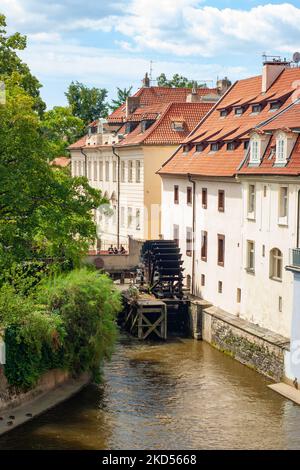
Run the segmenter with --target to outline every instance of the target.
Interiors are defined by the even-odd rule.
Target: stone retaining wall
[[[284,337],[227,313],[216,307],[211,307],[202,310],[202,338],[218,349],[231,356],[240,362],[252,368],[262,374],[274,380],[279,381],[284,378],[284,359],[285,353],[289,348],[289,340]]]
[[[22,393],[18,393],[13,389],[8,386],[4,373],[4,368],[0,365],[0,410],[4,410],[4,409],[18,406],[31,400],[38,396],[55,389],[55,388],[69,380],[70,376],[69,372],[58,369],[56,369],[46,372],[40,379],[36,387],[28,392]]]

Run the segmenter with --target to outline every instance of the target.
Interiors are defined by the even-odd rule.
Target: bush
[[[65,275],[58,275],[39,284],[35,293],[28,297],[16,293],[13,287],[5,285],[0,290],[0,322],[6,329],[5,339],[7,351],[7,363],[5,367],[5,374],[10,384],[22,389],[32,388],[37,382],[43,372],[57,367],[67,369],[75,376],[84,371],[92,371],[96,377],[102,359],[109,356],[112,350],[117,333],[117,329],[115,320],[116,314],[121,308],[121,303],[119,294],[115,289],[110,278],[97,272],[86,268],[73,271]]]

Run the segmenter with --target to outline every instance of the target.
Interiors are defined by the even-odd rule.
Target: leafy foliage
[[[110,355],[117,333],[115,318],[116,314],[121,308],[120,296],[114,287],[111,279],[104,275],[89,269],[85,268],[80,270],[75,270],[65,275],[60,275],[43,282],[32,295],[25,297],[15,291],[12,286],[5,285],[0,290],[0,323],[6,328],[5,339],[7,351],[7,363],[5,367],[5,374],[10,385],[24,390],[34,387],[42,373],[50,369],[58,367],[68,370],[75,376],[84,371],[92,371],[96,376],[102,360]]]
[[[73,115],[70,107],[63,107],[57,106],[52,109],[44,113],[42,124],[42,128],[45,138],[49,141],[48,157],[50,158],[64,155],[68,156],[67,148],[68,146],[83,135],[85,130],[84,122],[79,118]]]
[[[132,89],[133,87],[132,86],[127,89],[126,88],[122,89],[118,87],[117,88],[117,98],[112,100],[112,104],[109,105],[109,108],[113,111],[117,109],[126,102],[126,99],[131,96]]]
[[[71,83],[68,90],[65,94],[72,111],[73,115],[81,119],[84,123],[86,125],[95,120],[102,117],[106,117],[108,113],[108,106],[105,100],[108,93],[106,89],[93,87],[89,88],[85,85],[77,81]]]
[[[40,89],[42,85],[39,82],[31,73],[27,65],[21,61],[16,52],[24,50],[26,47],[26,37],[21,35],[18,33],[8,36],[6,34],[6,21],[4,15],[0,14],[0,80],[10,76],[16,71],[20,77],[20,85],[27,94],[33,98],[33,107],[39,114],[41,116],[46,107],[46,106],[40,96]]]
[[[157,84],[158,86],[167,87],[174,87],[193,88],[193,86],[198,87],[196,88],[204,87],[207,85],[202,83],[198,84],[196,80],[190,80],[187,78],[178,74],[174,74],[172,78],[168,79],[164,73],[161,73],[159,77],[157,77]]]

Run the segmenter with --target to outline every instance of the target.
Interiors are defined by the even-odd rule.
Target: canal
[[[268,380],[251,370],[219,352],[206,343],[185,339],[176,339],[167,343],[140,343],[135,339],[122,336],[111,361],[106,364],[101,386],[91,385],[70,400],[21,427],[3,436],[0,440],[0,449],[197,449],[291,449],[300,448],[300,407],[276,394],[267,387]]]

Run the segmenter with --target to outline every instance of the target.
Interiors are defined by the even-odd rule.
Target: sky
[[[41,93],[49,108],[66,104],[65,91],[72,80],[108,90],[110,99],[115,97],[117,87],[124,88],[132,85],[134,90],[138,90],[145,72],[150,72],[150,64],[152,60],[152,75],[153,81],[162,71],[168,76],[178,73],[198,81],[205,81],[213,87],[217,79],[226,76],[232,81],[261,73],[263,53],[291,58],[294,51],[300,51],[300,0],[287,2],[272,0],[267,2],[252,0],[245,1],[217,0],[42,0],[0,0],[0,13],[6,14],[8,34],[18,31],[27,36],[27,49],[20,54],[43,85]]]

